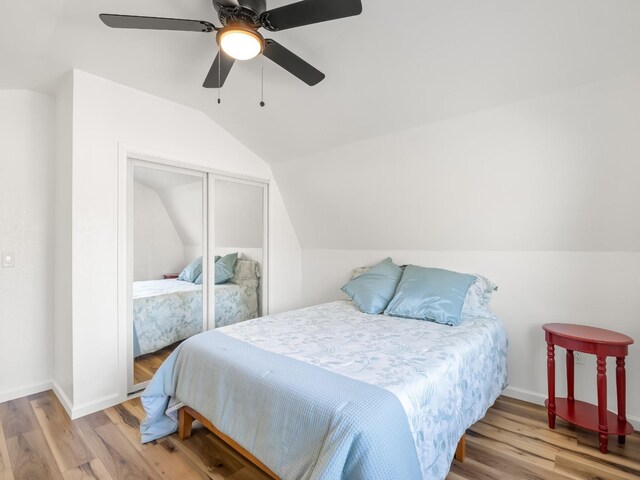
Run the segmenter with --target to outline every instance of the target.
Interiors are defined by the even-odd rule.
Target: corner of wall
[[[69,414],[72,404],[73,395],[72,330],[71,274],[72,260],[71,252],[72,194],[73,96],[73,72],[68,72],[58,86],[56,94],[54,198],[53,214],[54,220],[54,267],[53,294],[54,298],[53,313],[53,369],[52,374],[54,391]]]

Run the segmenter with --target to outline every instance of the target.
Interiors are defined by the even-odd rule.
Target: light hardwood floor
[[[264,480],[265,476],[206,430],[195,425],[193,437],[181,442],[175,434],[159,441],[141,446],[139,439],[139,423],[143,416],[142,404],[136,399],[71,422],[52,391],[39,394],[0,404],[0,480],[71,480],[88,479],[111,480],[127,479],[207,480]],[[627,438],[627,444],[620,448],[611,437],[609,454],[603,455],[597,450],[597,436],[571,428],[558,419],[558,428],[554,431],[547,429],[545,408],[501,397],[483,420],[474,425],[467,433],[467,458],[464,463],[454,463],[448,480],[554,479],[615,480],[640,478],[640,435],[636,434]]]

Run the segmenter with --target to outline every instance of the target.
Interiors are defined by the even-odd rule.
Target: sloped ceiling
[[[174,172],[155,169],[136,167],[133,175],[135,181],[140,183],[155,191],[158,195],[172,223],[184,246],[202,245],[202,178],[197,176],[185,175]]]
[[[261,59],[236,64],[222,93],[222,105],[216,104],[217,92],[200,87],[218,48],[213,35],[196,33],[112,30],[104,26],[97,17],[102,12],[216,20],[210,0],[35,0],[2,2],[0,9],[0,88],[27,88],[51,93],[63,73],[74,67],[202,110],[268,162],[274,163],[320,152],[356,141],[631,72],[640,66],[640,3],[636,0],[409,0],[402,2],[363,0],[363,15],[270,35],[325,72],[328,78],[316,87],[309,87],[265,60],[265,92],[267,108],[259,108]],[[272,8],[291,2],[272,0],[267,4]]]

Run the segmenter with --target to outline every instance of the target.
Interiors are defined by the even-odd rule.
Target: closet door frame
[[[199,172],[205,176],[206,188],[203,195],[203,214],[207,212],[206,232],[202,232],[207,241],[203,243],[203,258],[206,249],[207,255],[214,251],[214,180],[217,178],[230,181],[243,182],[263,188],[263,256],[261,298],[261,315],[267,315],[269,311],[269,246],[270,242],[269,217],[269,192],[270,180],[251,176],[224,171],[204,166],[199,162],[181,161],[156,152],[118,142],[118,217],[117,221],[118,235],[118,259],[117,272],[118,284],[117,293],[118,313],[119,389],[119,395],[122,401],[137,396],[142,392],[129,393],[133,378],[132,284],[133,280],[132,248],[133,220],[132,216],[133,162],[145,162],[154,166],[182,169],[192,172]],[[204,264],[206,287],[203,287],[203,294],[207,290],[207,298],[203,298],[204,330],[215,328],[215,288],[207,287],[214,284],[214,270]]]

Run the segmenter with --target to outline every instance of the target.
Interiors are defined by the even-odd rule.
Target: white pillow
[[[498,286],[486,277],[475,274],[476,280],[470,287],[465,298],[462,313],[465,314],[480,312],[484,313],[489,311],[488,306],[493,292],[497,290]]]

